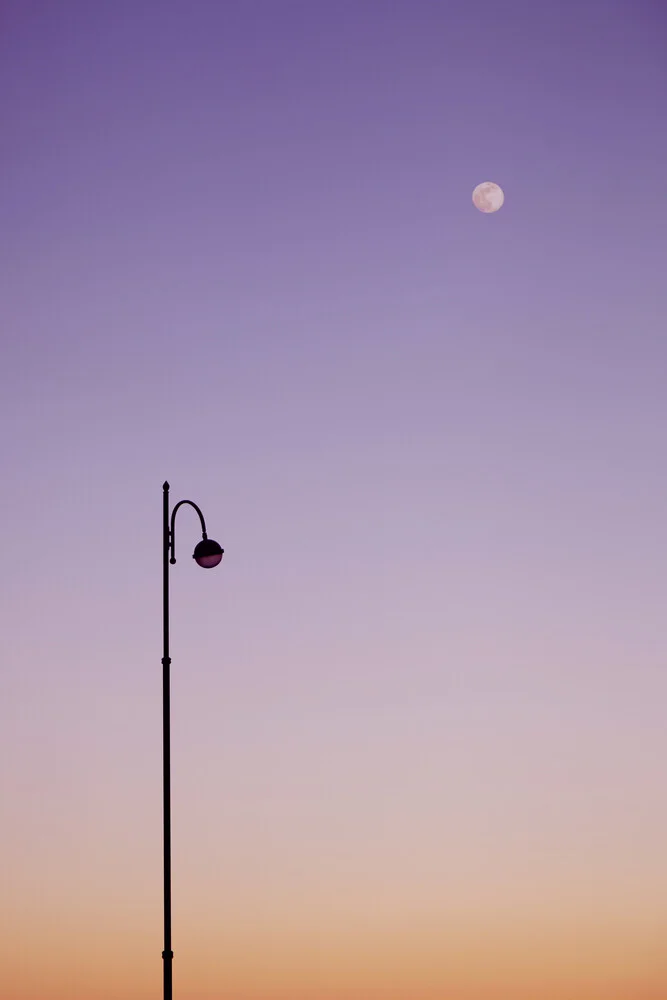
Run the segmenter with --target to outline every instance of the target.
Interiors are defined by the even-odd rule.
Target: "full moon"
[[[491,213],[495,212],[501,208],[504,202],[504,193],[500,186],[493,182],[487,181],[479,184],[475,187],[472,196],[473,203],[478,210],[484,213]]]

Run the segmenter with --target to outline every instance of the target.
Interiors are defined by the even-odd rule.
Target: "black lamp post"
[[[183,500],[177,503],[169,515],[169,483],[165,481],[163,485],[163,656],[162,660],[163,674],[163,803],[164,867],[164,949],[162,953],[164,980],[163,1000],[172,1000],[172,965],[173,955],[171,937],[171,838],[170,765],[170,674],[169,637],[169,564],[175,564],[175,516],[180,506],[187,504],[194,508],[201,522],[202,539],[195,547],[193,558],[202,568],[212,568],[219,564],[223,556],[223,550],[217,542],[207,537],[204,517],[199,507],[191,501]]]

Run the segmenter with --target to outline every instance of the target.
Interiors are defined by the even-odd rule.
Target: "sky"
[[[666,191],[667,12],[650,0],[96,0],[4,0],[0,29],[0,336],[1,582],[0,623],[0,960],[3,1000],[158,1000],[162,991],[161,552],[162,482],[203,509],[210,535],[226,548],[221,567],[203,573],[188,555],[200,536],[196,514],[178,510],[178,562],[171,569],[173,906],[174,996],[179,1000],[661,1000],[667,995],[667,778],[665,595],[667,591],[667,372]],[[502,185],[506,203],[493,215],[475,210],[471,190],[487,179]]]

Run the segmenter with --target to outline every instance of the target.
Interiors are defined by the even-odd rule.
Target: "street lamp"
[[[205,521],[200,509],[193,501],[183,500],[178,502],[169,515],[169,483],[165,481],[163,485],[163,656],[162,660],[163,674],[163,835],[164,857],[164,949],[162,953],[164,980],[163,1000],[172,1000],[172,965],[173,955],[171,937],[171,832],[170,769],[170,674],[169,637],[169,565],[175,563],[175,519],[178,509],[184,504],[194,508],[201,521],[202,539],[195,547],[193,558],[202,568],[212,568],[219,564],[223,556],[223,550],[217,542],[207,537]]]

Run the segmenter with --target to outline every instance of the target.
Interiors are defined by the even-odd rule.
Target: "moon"
[[[492,213],[498,211],[502,206],[504,202],[504,193],[501,187],[495,183],[488,180],[477,185],[474,190],[472,196],[473,203],[478,210],[484,213]]]

